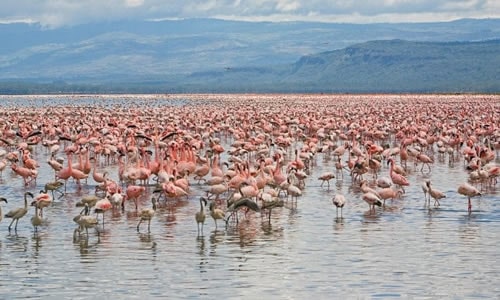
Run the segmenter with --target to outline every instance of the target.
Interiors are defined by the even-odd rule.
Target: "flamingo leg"
[[[10,232],[11,228],[11,227],[13,223],[15,220],[16,219],[12,219],[12,220],[8,228]]]

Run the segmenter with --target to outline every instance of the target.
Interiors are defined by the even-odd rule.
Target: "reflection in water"
[[[334,230],[338,232],[339,232],[343,231],[344,227],[344,223],[345,219],[342,217],[336,217],[335,216],[333,226],[334,224]]]
[[[227,241],[231,243],[235,243],[239,244],[241,248],[249,245],[254,242],[257,234],[258,230],[255,224],[254,220],[246,219],[233,226],[229,226],[227,229]]]
[[[459,236],[462,241],[465,245],[477,245],[477,243],[480,239],[481,237],[480,232],[480,228],[479,224],[472,219],[468,216],[467,215],[465,222],[459,226]]]
[[[42,248],[42,234],[39,233],[41,232],[37,232],[37,233],[33,235],[32,240],[33,251],[33,255],[36,259],[39,255],[39,253],[41,246]]]
[[[206,247],[205,238],[201,236],[199,236],[196,238],[198,254],[200,258],[199,265],[200,273],[202,273],[207,272],[206,268],[207,264],[208,266],[209,260],[207,257],[207,251]]]
[[[138,232],[137,234],[138,234],[140,242],[146,245],[146,248],[151,248],[156,244],[153,240],[152,236],[150,232],[146,233],[142,233]]]
[[[204,256],[206,255],[206,247],[205,238],[202,236],[198,236],[196,239],[199,251],[198,252],[199,255]]]
[[[139,249],[144,250],[151,250],[152,256],[152,261],[155,262],[157,257],[158,246],[151,233],[139,233],[138,231],[137,235],[138,235],[141,246]]]
[[[19,235],[18,234],[17,232],[13,233],[8,233],[7,238],[8,243],[6,243],[6,247],[11,251],[20,251],[25,252],[28,250],[28,246],[29,240],[27,237]]]
[[[83,258],[90,258],[94,256],[93,254],[96,254],[98,245],[101,243],[101,239],[100,235],[97,235],[95,239],[90,237],[89,235],[82,233],[81,235],[76,237],[76,239],[74,239],[74,244],[79,246],[79,251],[82,259]],[[86,263],[88,262],[92,262],[92,260],[83,259],[82,262]]]
[[[271,235],[273,230],[272,229],[272,223],[266,221],[262,221],[264,222],[261,222],[261,228],[264,234],[267,235]]]
[[[377,211],[370,210],[363,212],[363,224],[376,223],[379,221],[382,213],[380,211],[376,210]]]
[[[210,239],[210,256],[216,255],[217,254],[216,251],[218,245],[223,242],[225,234],[225,232],[223,231],[218,230],[214,230],[211,232]]]

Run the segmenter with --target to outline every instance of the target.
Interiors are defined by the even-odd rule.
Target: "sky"
[[[255,21],[307,21],[347,23],[412,22],[424,22],[447,21],[463,18],[500,18],[500,0],[333,0],[1,0],[0,23],[24,22],[35,23],[40,23],[43,27],[52,28],[104,21],[131,20],[155,20],[201,18],[214,18],[232,20]]]

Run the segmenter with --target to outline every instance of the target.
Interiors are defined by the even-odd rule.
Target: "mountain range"
[[[0,93],[7,94],[72,92],[77,93],[152,93],[229,92],[323,92],[346,93],[395,92],[475,92],[500,93],[500,19],[463,19],[450,22],[354,24],[298,22],[245,22],[210,19],[189,19],[183,20],[99,23],[45,30],[37,24],[0,24],[0,38],[3,42],[0,48]]]

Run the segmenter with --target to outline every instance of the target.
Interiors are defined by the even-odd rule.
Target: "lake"
[[[127,204],[125,210],[107,211],[99,236],[90,228],[88,237],[72,238],[76,225],[72,219],[82,210],[74,205],[85,195],[93,194],[97,184],[91,177],[79,188],[71,178],[67,183],[67,193],[44,210],[44,223],[36,234],[29,221],[35,210],[30,207],[27,215],[20,220],[17,231],[7,229],[10,219],[4,218],[0,224],[0,299],[51,298],[91,299],[100,298],[137,299],[165,298],[180,299],[304,299],[312,296],[322,299],[408,298],[427,299],[499,298],[500,267],[497,262],[499,256],[500,223],[499,184],[483,188],[481,197],[472,198],[472,214],[467,214],[467,198],[457,193],[458,184],[469,180],[462,153],[456,152],[454,163],[446,156],[440,157],[435,147],[428,151],[434,158],[431,172],[422,171],[409,160],[407,171],[410,184],[401,198],[387,201],[385,206],[370,212],[359,185],[345,169],[343,179],[338,176],[330,181],[330,189],[317,179],[323,172],[335,170],[335,160],[324,152],[314,154],[302,194],[294,205],[282,194],[285,206],[273,209],[270,225],[263,213],[250,212],[237,223],[219,221],[217,230],[207,210],[203,236],[198,236],[194,215],[199,209],[199,198],[206,192],[206,185],[191,179],[188,199],[169,200],[157,209],[149,234],[144,222],[139,233],[136,229],[139,218],[132,205]],[[66,105],[81,110],[91,107],[132,110],[145,105],[150,109],[162,109],[174,120],[178,108],[187,111],[203,105],[204,98],[216,107],[226,105],[210,95],[124,96],[90,96],[1,96],[2,120],[6,120],[13,107],[57,108]],[[8,203],[0,203],[4,214],[12,208],[23,206],[23,193],[29,191],[36,195],[48,181],[54,181],[54,172],[46,162],[49,156],[47,148],[40,143],[33,146],[32,155],[40,164],[36,182],[25,186],[22,179],[8,167],[1,174],[0,195],[8,199]],[[425,205],[421,184],[426,179],[430,179],[434,186],[446,194],[439,207]],[[314,106],[314,95],[271,95],[282,102],[291,97],[297,103],[307,103]],[[337,192],[347,197],[342,218],[338,218],[331,200]],[[118,165],[99,158],[98,170],[106,170],[114,180],[118,180]],[[302,147],[305,141],[296,138],[286,150],[287,161],[294,159],[294,150]],[[497,129],[500,97],[487,95],[485,101],[493,106]],[[150,185],[139,201],[141,208],[150,206],[150,199],[155,187]],[[235,137],[214,133],[228,150]],[[465,96],[437,96],[431,97],[455,103]],[[383,161],[378,176],[389,176],[389,166]],[[393,131],[385,141],[396,145]],[[374,186],[372,174],[365,174],[365,178]],[[221,154],[221,161],[228,161],[228,151]],[[44,111],[43,118],[53,118]],[[329,96],[317,95],[322,101]],[[387,96],[390,102],[396,96]],[[347,151],[341,159],[347,160]],[[61,149],[58,155],[65,157]],[[493,162],[499,163],[498,155]]]

